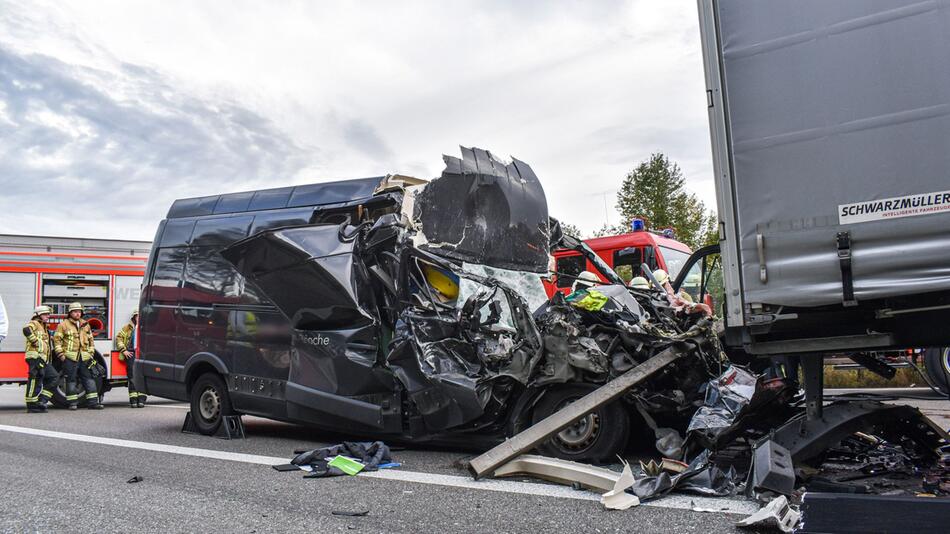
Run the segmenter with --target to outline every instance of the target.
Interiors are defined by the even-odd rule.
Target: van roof
[[[316,206],[345,203],[370,199],[385,176],[372,177],[311,184],[190,198],[176,200],[170,208],[166,217],[170,219],[286,208]]]

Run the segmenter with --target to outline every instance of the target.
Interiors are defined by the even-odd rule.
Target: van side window
[[[237,303],[239,299],[238,286],[235,282],[236,270],[212,247],[190,247],[184,272],[181,298],[183,305],[208,306],[217,303]]]
[[[191,241],[191,246],[211,246],[223,248],[237,241],[245,238],[253,218],[249,216],[233,216],[231,217],[219,217],[202,219],[198,220],[195,226]]]
[[[306,209],[286,210],[281,210],[269,213],[263,213],[255,216],[250,230],[249,235],[253,235],[259,232],[270,229],[287,226],[295,226],[308,224],[313,213],[313,208]]]
[[[190,241],[195,224],[195,219],[174,219],[167,220],[160,245],[158,245],[162,248],[186,246]]]
[[[151,282],[150,300],[155,303],[178,304],[180,293],[180,285],[186,256],[188,249],[184,247],[159,249],[155,263],[154,272]]]
[[[578,254],[577,255],[563,256],[556,259],[556,270],[558,274],[556,287],[561,288],[571,287],[577,275],[584,271],[586,266],[586,258]]]

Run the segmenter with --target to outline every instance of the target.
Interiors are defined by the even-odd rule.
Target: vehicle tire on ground
[[[623,404],[619,400],[599,408],[573,425],[563,430],[537,447],[542,454],[572,461],[596,461],[614,460],[616,456],[625,450],[630,433],[631,423],[629,415]],[[536,423],[589,393],[596,388],[586,385],[566,385],[552,388],[546,391],[534,410],[532,420]]]
[[[924,358],[925,370],[930,381],[945,395],[950,395],[950,347],[932,347],[925,350]]]
[[[64,409],[68,407],[68,402],[66,398],[66,391],[65,376],[62,370],[62,363],[54,358],[53,363],[54,368],[59,374],[59,380],[52,391],[53,395],[50,401],[54,407]],[[102,403],[104,398],[106,380],[102,377],[97,377],[96,380],[97,391],[99,392],[99,402]],[[79,380],[77,387],[78,387],[79,403],[80,407],[84,405],[85,388]],[[102,358],[97,351],[96,358],[99,363],[103,364]]]
[[[192,386],[190,396],[190,404],[192,419],[197,430],[203,435],[214,435],[222,423],[223,416],[234,415],[226,384],[222,377],[215,373],[209,372],[200,376]]]

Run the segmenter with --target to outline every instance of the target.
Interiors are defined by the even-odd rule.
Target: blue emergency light
[[[644,221],[638,218],[634,218],[631,222],[631,227],[633,232],[643,231],[645,228]]]
[[[675,238],[674,229],[672,228],[663,229],[662,234],[665,237],[669,239],[673,239]]]

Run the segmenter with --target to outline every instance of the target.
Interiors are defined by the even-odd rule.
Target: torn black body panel
[[[462,147],[462,159],[445,156],[446,168],[439,179],[434,180],[416,197],[413,217],[426,241],[420,247],[435,254],[458,260],[510,269],[543,273],[547,270],[550,236],[546,199],[540,182],[529,166],[517,160],[507,164],[499,160],[487,151],[475,148],[469,149]]]

